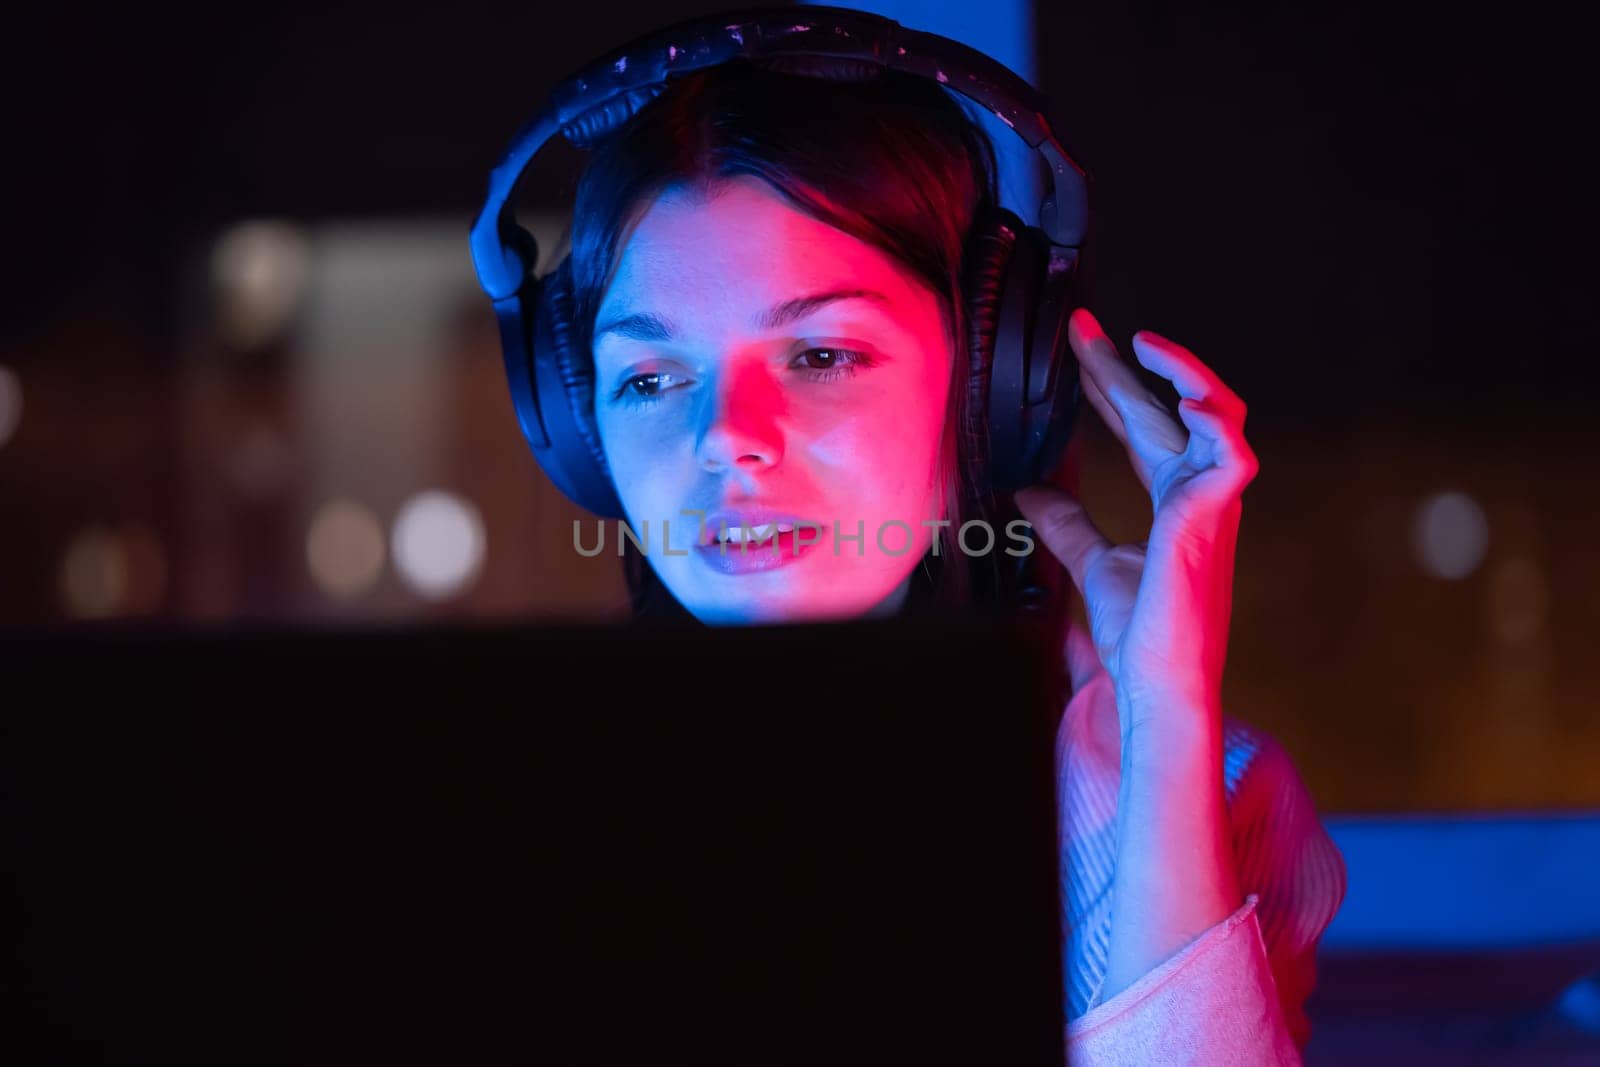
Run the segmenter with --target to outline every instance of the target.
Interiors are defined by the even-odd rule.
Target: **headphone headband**
[[[585,147],[628,120],[675,77],[740,58],[772,64],[787,63],[816,76],[858,81],[887,69],[932,79],[992,112],[1047,161],[1050,175],[1037,214],[1037,226],[1059,250],[1052,253],[1070,267],[1087,230],[1087,177],[1054,136],[1044,112],[1045,99],[1023,79],[992,58],[949,38],[907,29],[891,19],[846,8],[808,6],[803,8],[753,9],[682,21],[616,49],[555,87],[545,108],[518,133],[492,174],[485,203],[471,230],[471,247],[480,284],[494,302],[516,295],[536,265],[523,260],[524,241],[509,209],[515,190],[533,157],[559,131],[578,147]]]

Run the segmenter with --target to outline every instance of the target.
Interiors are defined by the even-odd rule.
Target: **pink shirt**
[[[1314,985],[1316,944],[1342,901],[1346,885],[1343,860],[1319,820],[1307,788],[1285,751],[1267,735],[1228,718],[1224,724],[1224,773],[1236,858],[1245,901],[1238,911],[1109,1001],[1099,1000],[1108,958],[1116,835],[1116,803],[1120,779],[1120,735],[1111,680],[1102,668],[1071,695],[1057,739],[1058,796],[1062,815],[1061,884],[1064,903],[1064,966],[1067,995],[1067,1051],[1071,1064],[1298,1064],[1311,1027],[1303,1007]]]

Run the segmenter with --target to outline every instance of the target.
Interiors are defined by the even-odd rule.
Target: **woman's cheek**
[[[674,437],[660,428],[637,424],[629,425],[623,420],[616,420],[608,430],[602,430],[602,440],[608,464],[624,507],[632,513],[653,517],[671,503],[673,488],[684,476],[673,445]]]
[[[828,518],[845,520],[862,517],[846,513],[856,509],[852,506],[856,501],[872,501],[881,494],[881,458],[878,453],[880,445],[875,435],[863,432],[862,426],[842,422],[823,435],[812,439],[806,452],[813,468],[820,474],[828,501],[840,514]]]

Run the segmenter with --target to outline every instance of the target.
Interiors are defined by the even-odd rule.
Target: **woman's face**
[[[679,186],[653,201],[622,238],[618,259],[595,320],[595,413],[605,452],[628,520],[664,584],[689,611],[707,623],[815,621],[894,612],[942,520],[940,453],[953,356],[936,297],[884,253],[794,208],[774,188],[751,176],[724,182],[711,198]],[[759,545],[716,544],[722,522],[734,533],[744,519],[758,537],[773,519],[813,524]]]

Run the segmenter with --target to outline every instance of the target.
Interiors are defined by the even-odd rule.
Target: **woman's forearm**
[[[1114,879],[1108,969],[1099,1000],[1109,1000],[1238,909],[1243,904],[1228,826],[1221,757],[1221,709],[1190,701],[1185,708],[1168,703],[1150,714],[1138,707],[1122,708],[1122,722],[1132,726],[1123,734],[1118,812],[1118,841]]]
[[[1176,420],[1165,402],[1150,391],[1086,308],[1077,308],[1069,324],[1069,341],[1078,360],[1086,397],[1127,451],[1136,473],[1151,495],[1153,511],[1149,538],[1136,544],[1111,544],[1075,497],[1047,484],[1017,491],[1014,499],[1082,593],[1096,655],[1111,676],[1117,697],[1122,754],[1108,968],[1099,999],[1110,1000],[1242,906],[1222,779],[1220,685],[1226,654],[1234,558],[1245,490],[1260,464],[1243,436],[1245,402],[1188,349],[1147,330],[1133,335],[1137,362],[1170,382],[1180,395]]]

